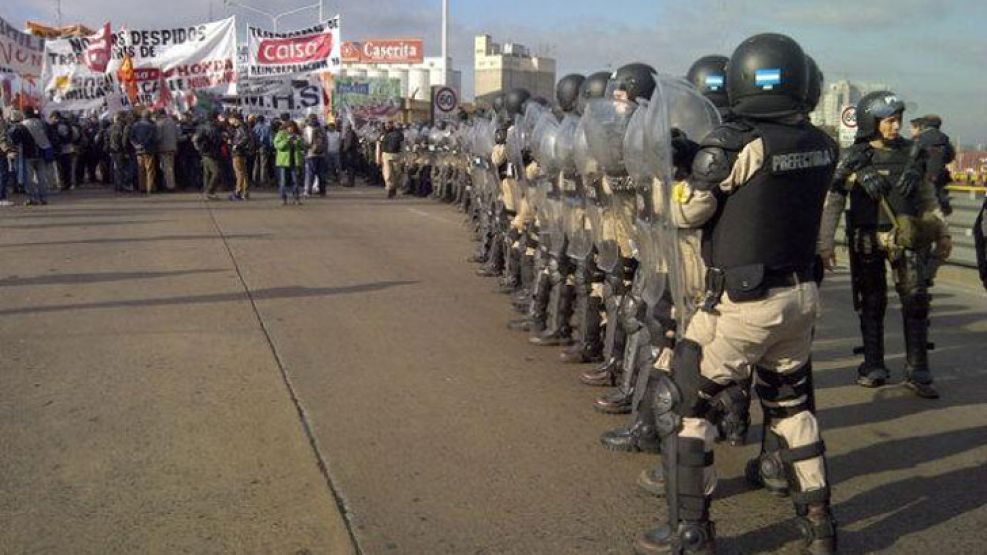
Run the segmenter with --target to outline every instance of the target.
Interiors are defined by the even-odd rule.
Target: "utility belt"
[[[750,302],[766,298],[770,289],[793,287],[809,282],[816,283],[817,273],[813,265],[805,267],[767,268],[762,264],[755,264],[726,269],[710,267],[706,270],[705,289],[701,310],[710,313],[715,313],[715,309],[725,292],[733,303]]]

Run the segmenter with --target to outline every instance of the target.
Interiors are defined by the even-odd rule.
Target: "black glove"
[[[682,131],[674,127],[671,131],[672,160],[674,166],[678,169],[687,173],[691,170],[693,161],[699,149],[700,145],[691,139]]]
[[[897,181],[894,186],[895,191],[904,198],[909,198],[917,189],[923,177],[922,173],[915,167],[910,166],[903,172]]]
[[[872,199],[876,200],[880,200],[891,190],[891,186],[887,179],[874,169],[869,168],[856,173],[857,182]]]

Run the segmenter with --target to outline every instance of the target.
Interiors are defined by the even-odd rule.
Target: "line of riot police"
[[[748,463],[747,478],[754,485],[793,499],[806,553],[835,553],[837,544],[823,444],[815,418],[811,349],[823,270],[832,257],[835,222],[847,194],[859,208],[850,212],[851,241],[853,281],[865,290],[854,295],[865,343],[858,384],[868,387],[882,386],[889,376],[883,362],[884,262],[890,262],[904,307],[908,350],[904,383],[922,397],[935,397],[926,355],[931,261],[947,257],[949,240],[932,181],[925,176],[922,150],[891,132],[904,107],[890,91],[865,96],[858,110],[861,132],[850,156],[840,162],[837,144],[807,120],[822,90],[823,74],[795,41],[779,34],[760,34],[744,41],[731,56],[705,56],[694,63],[685,78],[664,75],[644,63],[627,64],[612,72],[565,76],[557,83],[555,99],[533,97],[524,89],[510,90],[460,126],[427,134],[429,163],[436,196],[465,210],[474,234],[479,276],[495,277],[521,316],[507,325],[528,333],[531,345],[558,347],[563,362],[595,365],[579,377],[587,385],[613,388],[593,403],[603,413],[630,414],[629,422],[602,435],[602,446],[617,451],[662,453],[662,464],[641,473],[639,486],[667,500],[667,525],[640,536],[635,546],[639,553],[714,553],[715,531],[708,512],[715,484],[713,446],[718,440],[739,447],[747,439],[753,388],[764,412],[760,453]]]

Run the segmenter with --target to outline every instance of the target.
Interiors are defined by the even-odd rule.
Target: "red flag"
[[[164,72],[159,70],[158,77],[158,98],[154,105],[155,108],[169,109],[174,100],[173,96],[165,79]]]
[[[105,72],[110,59],[111,43],[111,27],[108,21],[99,32],[89,37],[90,41],[88,46],[84,54],[84,61],[87,67],[92,71],[101,73]]]
[[[117,73],[117,76],[132,105],[138,104],[138,88],[132,58],[125,50],[122,64]]]

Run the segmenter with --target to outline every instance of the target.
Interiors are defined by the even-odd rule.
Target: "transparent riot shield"
[[[564,234],[567,238],[567,254],[574,258],[585,258],[592,249],[592,240],[586,218],[585,196],[582,189],[582,179],[577,171],[574,150],[577,129],[580,121],[578,116],[570,113],[565,115],[560,123],[555,145],[557,158],[560,169],[560,185],[562,196],[562,226]]]
[[[562,249],[565,243],[562,222],[562,199],[559,187],[560,162],[557,157],[556,144],[560,127],[560,123],[556,115],[550,110],[544,110],[532,133],[531,140],[532,149],[540,171],[538,186],[539,194],[537,209],[539,216],[541,235],[550,251],[557,254],[562,254]]]
[[[667,275],[669,291],[676,311],[680,334],[684,331],[696,309],[704,287],[704,270],[699,253],[699,230],[680,229],[676,224],[672,212],[674,208],[675,168],[673,162],[672,131],[682,132],[698,142],[721,122],[717,109],[689,83],[678,77],[659,76],[649,108],[644,138],[645,162],[654,176],[652,191],[654,218],[651,226],[656,239],[657,264]]]
[[[624,138],[623,149],[626,168],[632,184],[635,205],[631,238],[633,254],[640,264],[634,283],[635,294],[639,296],[650,306],[656,306],[665,292],[667,279],[660,262],[659,238],[654,226],[655,214],[652,190],[654,183],[654,170],[648,163],[645,141],[650,110],[650,102],[644,101],[634,113],[628,125]]]
[[[597,199],[602,201],[604,208],[602,222],[603,241],[597,242],[598,255],[597,264],[603,271],[612,272],[620,261],[622,244],[627,248],[634,233],[635,201],[632,186],[628,178],[623,149],[624,138],[628,127],[638,105],[630,101],[606,97],[588,101],[584,118],[587,143],[592,156],[597,162],[603,178],[590,184],[595,190]]]
[[[584,232],[587,225],[591,244],[588,250],[595,247],[597,251],[597,266],[605,271],[613,270],[619,260],[619,247],[616,241],[616,234],[612,219],[606,215],[610,209],[610,197],[603,190],[603,173],[589,146],[586,129],[588,116],[584,113],[576,129],[573,148],[575,163],[581,177],[581,182],[585,200]]]

